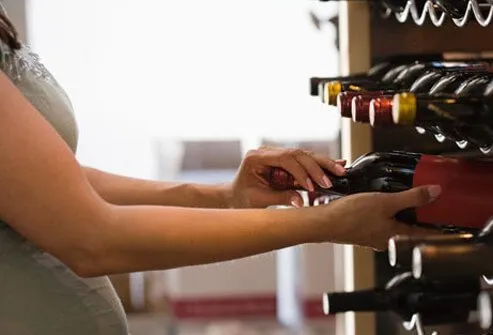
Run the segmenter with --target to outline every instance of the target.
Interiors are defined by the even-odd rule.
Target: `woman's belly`
[[[39,250],[3,223],[0,223],[0,334],[7,335],[128,335],[126,317],[120,301],[107,277],[84,279],[77,276],[55,258]]]

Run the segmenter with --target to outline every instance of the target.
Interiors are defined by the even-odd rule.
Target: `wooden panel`
[[[339,31],[341,70],[342,75],[365,71],[371,66],[370,39],[370,18],[367,3],[358,1],[340,2]],[[335,282],[336,290],[350,291],[374,287],[374,262],[373,251],[357,247],[345,246],[339,246],[334,247],[336,275]],[[342,123],[341,135],[342,157],[350,162],[360,155],[372,150],[371,128],[366,125],[355,124],[346,119]],[[376,330],[374,313],[346,313],[337,316],[336,325],[336,335],[374,335]]]
[[[444,52],[480,52],[493,50],[493,25],[486,27],[482,27],[473,21],[463,28],[458,27],[449,21],[441,27],[436,27],[430,23],[420,26],[410,22],[400,23],[393,18],[383,19],[375,15],[371,15],[371,46],[372,56],[377,57],[394,54],[404,53],[408,54],[421,53]]]

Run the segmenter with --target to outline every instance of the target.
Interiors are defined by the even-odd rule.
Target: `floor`
[[[178,326],[174,325],[167,320],[165,316],[142,314],[144,315],[133,315],[129,316],[129,323],[131,335],[330,335],[334,334],[333,324],[330,322],[312,322],[310,326],[300,331],[293,331],[279,325],[273,320],[250,320],[246,321],[238,320],[213,321],[191,322],[180,322]]]

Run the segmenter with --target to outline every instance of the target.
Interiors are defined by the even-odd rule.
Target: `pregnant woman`
[[[134,179],[115,175],[80,165],[76,158],[78,132],[71,104],[67,95],[35,55],[19,42],[14,28],[0,4],[0,282],[0,335],[128,335],[124,311],[108,279],[108,274],[164,269],[236,259],[304,243],[336,242],[361,245],[381,249],[385,247],[387,239],[396,233],[417,234],[423,232],[393,220],[394,214],[402,209],[426,204],[438,196],[440,189],[435,186],[422,187],[395,194],[361,194],[344,198],[327,205],[302,209],[300,195],[294,191],[281,192],[270,189],[260,175],[263,169],[272,166],[285,168],[309,191],[315,182],[323,187],[331,187],[321,167],[339,175],[345,174],[342,163],[301,150],[264,148],[248,152],[232,183],[221,185],[178,184]],[[293,208],[281,210],[264,209],[273,204],[292,204]]]

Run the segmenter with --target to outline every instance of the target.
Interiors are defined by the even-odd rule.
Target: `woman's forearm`
[[[175,183],[140,179],[127,177],[109,173],[88,167],[83,167],[85,174],[91,185],[103,199],[110,203],[118,205],[148,205],[171,206],[193,207],[210,208],[227,208],[228,190],[226,185],[204,185],[184,183]]]
[[[141,206],[115,207],[113,209],[113,222],[103,234],[106,253],[97,259],[96,266],[85,275],[94,275],[173,268],[191,265],[212,263],[245,257],[303,243],[315,242],[316,237],[312,236],[315,229],[306,225],[315,223],[317,217],[325,217],[314,208],[306,209],[274,209],[220,210]]]

